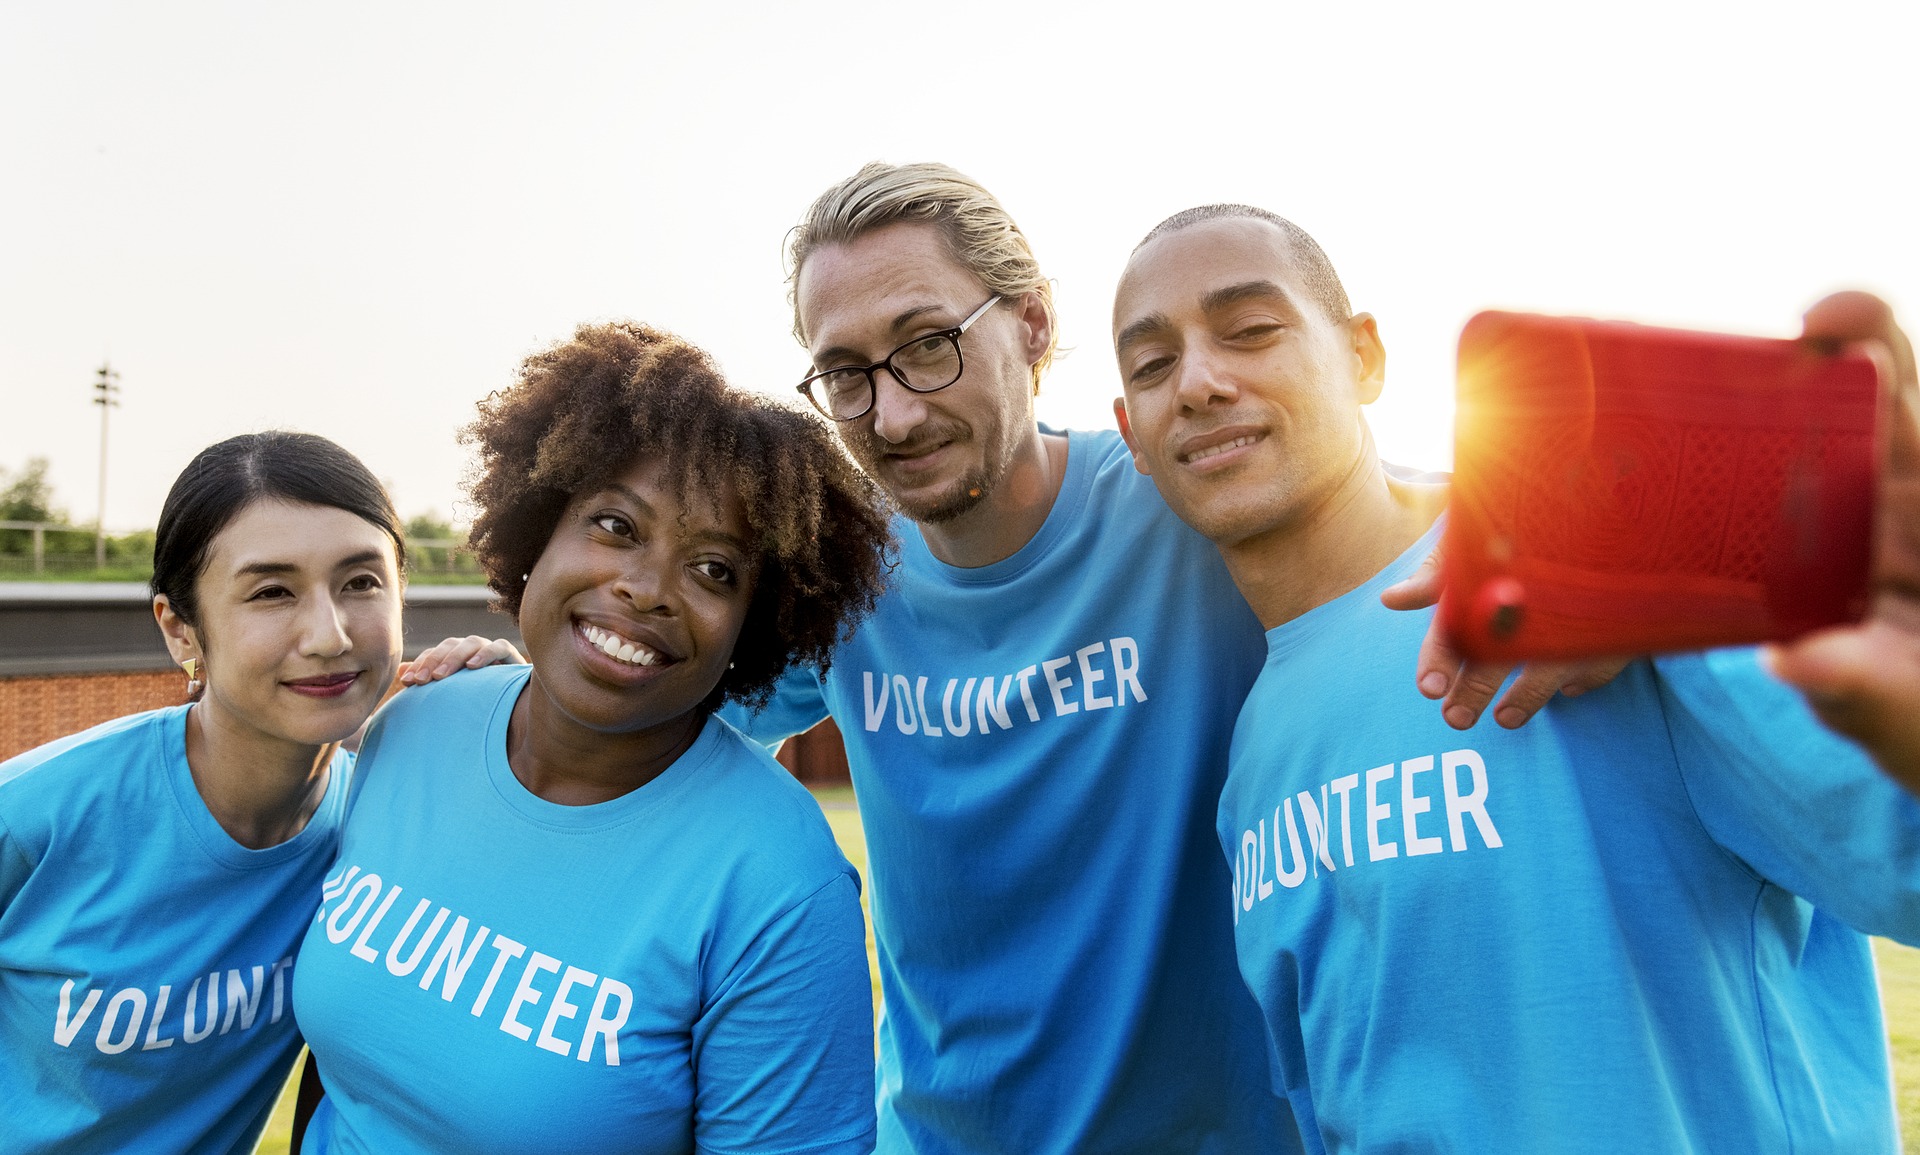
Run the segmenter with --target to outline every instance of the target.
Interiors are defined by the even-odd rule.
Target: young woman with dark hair
[[[403,540],[391,502],[364,465],[335,443],[307,434],[273,432],[236,437],[203,450],[173,484],[157,530],[152,605],[172,656],[188,671],[192,704],[122,718],[0,763],[0,1148],[9,1152],[154,1150],[251,1151],[300,1044],[290,1012],[289,970],[337,843],[350,760],[341,748],[378,706],[400,662]],[[517,656],[502,642],[484,652],[475,639],[442,645],[435,658]]]
[[[374,721],[360,760],[339,859],[303,948],[294,1001],[328,1092],[303,1137],[307,1151],[869,1152],[873,1142],[873,1034],[857,877],[837,849],[817,804],[766,753],[712,713],[722,700],[760,700],[794,662],[821,664],[882,588],[890,537],[874,491],[816,419],[726,386],[704,353],[648,326],[582,326],[573,339],[525,361],[515,388],[489,398],[469,436],[481,449],[474,542],[502,604],[517,616],[533,664],[464,676],[397,699]]]

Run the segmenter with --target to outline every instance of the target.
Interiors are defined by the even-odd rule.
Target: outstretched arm
[[[1515,667],[1507,664],[1468,661],[1448,644],[1437,615],[1421,645],[1416,664],[1416,681],[1424,697],[1440,701],[1444,719],[1455,729],[1465,730],[1473,727]],[[1518,729],[1558,693],[1572,697],[1611,682],[1628,663],[1626,658],[1563,663],[1530,663],[1522,667],[1495,707],[1494,720],[1505,729]],[[1412,576],[1382,592],[1381,600],[1389,609],[1420,610],[1437,604],[1442,588],[1441,552],[1437,547]]]
[[[1861,744],[1884,770],[1910,790],[1920,794],[1920,390],[1913,349],[1885,302],[1861,292],[1832,295],[1814,306],[1805,317],[1805,340],[1822,344],[1854,347],[1875,359],[1891,389],[1888,453],[1881,478],[1872,601],[1868,616],[1860,625],[1816,632],[1792,644],[1768,649],[1767,663],[1776,676],[1801,690],[1821,722]]]

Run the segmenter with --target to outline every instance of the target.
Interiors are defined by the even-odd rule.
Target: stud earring
[[[733,670],[736,664],[730,661],[728,665],[728,670]]]
[[[193,658],[189,658],[184,660],[180,663],[189,680],[198,680],[198,660]]]

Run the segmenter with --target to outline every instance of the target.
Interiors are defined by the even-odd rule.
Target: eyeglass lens
[[[908,388],[921,392],[937,390],[953,383],[961,373],[961,359],[957,342],[948,334],[932,334],[911,342],[893,352],[886,362],[887,368]],[[848,368],[826,374],[816,380],[816,386],[824,395],[827,407],[836,418],[850,419],[864,413],[872,401],[871,391],[877,387],[866,369]]]

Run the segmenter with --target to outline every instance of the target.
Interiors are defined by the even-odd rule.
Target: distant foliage
[[[0,578],[85,576],[142,581],[150,573],[154,534],[149,530],[105,539],[106,570],[95,570],[94,526],[75,526],[66,510],[56,506],[46,457],[34,457],[17,472],[0,466],[0,521],[41,522],[52,527],[44,532],[44,551],[37,571],[33,554],[33,531],[22,529],[0,529]]]
[[[428,580],[480,581],[484,575],[472,553],[466,547],[467,533],[431,513],[422,513],[405,522],[404,531],[408,542],[409,564],[413,577]]]

